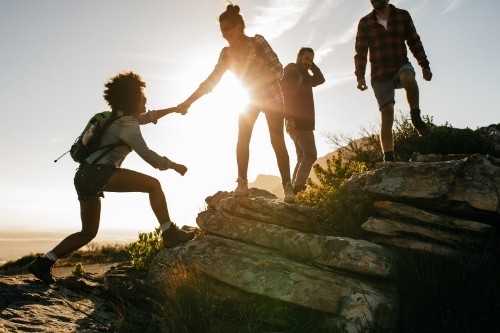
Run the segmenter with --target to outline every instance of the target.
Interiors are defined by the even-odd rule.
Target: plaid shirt
[[[226,70],[232,71],[249,90],[253,103],[257,104],[264,108],[277,108],[282,109],[283,99],[279,82],[283,74],[283,67],[278,58],[278,57],[264,37],[259,34],[254,37],[247,38],[246,47],[236,50],[230,46],[224,47],[221,51],[218,61],[212,72],[203,83],[200,84],[199,91],[206,94],[212,91],[219,82]]]
[[[429,68],[429,63],[419,36],[417,33],[410,14],[405,10],[399,9],[390,4],[390,13],[387,24],[387,30],[377,22],[376,12],[374,11],[362,18],[359,22],[355,46],[355,73],[357,80],[364,79],[367,61],[367,53],[370,52],[371,76],[374,79],[386,79],[392,77],[399,69],[403,65],[408,62],[406,42],[412,53],[422,68]]]

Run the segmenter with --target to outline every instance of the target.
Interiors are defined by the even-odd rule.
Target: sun
[[[231,73],[225,73],[225,74],[214,91],[217,103],[218,104],[223,105],[224,108],[230,108],[240,113],[244,112],[249,102],[249,98],[248,91],[240,81]]]

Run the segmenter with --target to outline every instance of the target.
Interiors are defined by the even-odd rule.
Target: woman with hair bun
[[[212,91],[219,82],[226,71],[230,69],[249,91],[250,102],[245,112],[240,115],[237,147],[238,185],[235,191],[235,196],[247,195],[248,187],[247,175],[249,158],[249,148],[252,131],[256,120],[260,112],[264,112],[268,126],[272,145],[275,153],[279,170],[281,175],[284,192],[284,202],[295,202],[291,184],[289,156],[286,148],[284,136],[284,112],[283,99],[279,81],[283,74],[283,67],[276,54],[263,36],[257,34],[253,37],[247,36],[244,31],[245,23],[239,7],[230,3],[225,10],[219,17],[219,23],[222,36],[229,44],[221,50],[218,61],[210,75],[199,86],[195,92],[178,106],[186,111],[191,105],[202,96]]]

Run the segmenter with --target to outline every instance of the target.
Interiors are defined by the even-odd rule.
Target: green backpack
[[[117,116],[113,116],[110,110],[94,114],[87,123],[84,129],[71,146],[70,150],[59,157],[53,162],[57,162],[64,155],[69,152],[74,161],[81,164],[85,163],[88,156],[96,151],[102,150],[102,153],[90,164],[95,164],[115,147],[126,144],[120,140],[120,141],[106,145],[100,146],[104,132],[113,122],[123,116],[121,113]]]

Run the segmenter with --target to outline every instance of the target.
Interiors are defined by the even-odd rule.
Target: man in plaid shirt
[[[365,78],[368,50],[370,54],[371,72],[371,82],[381,113],[381,130],[380,137],[382,150],[384,154],[384,161],[395,161],[392,128],[394,120],[395,89],[404,88],[410,109],[411,121],[420,136],[429,133],[429,127],[421,120],[419,104],[419,91],[415,76],[415,72],[407,56],[407,44],[410,50],[422,68],[424,80],[431,81],[432,73],[420,37],[417,33],[410,14],[406,11],[389,4],[389,0],[370,0],[374,10],[369,14],[363,17],[359,22],[355,46],[355,74],[357,78],[357,88],[363,91],[367,89]]]

